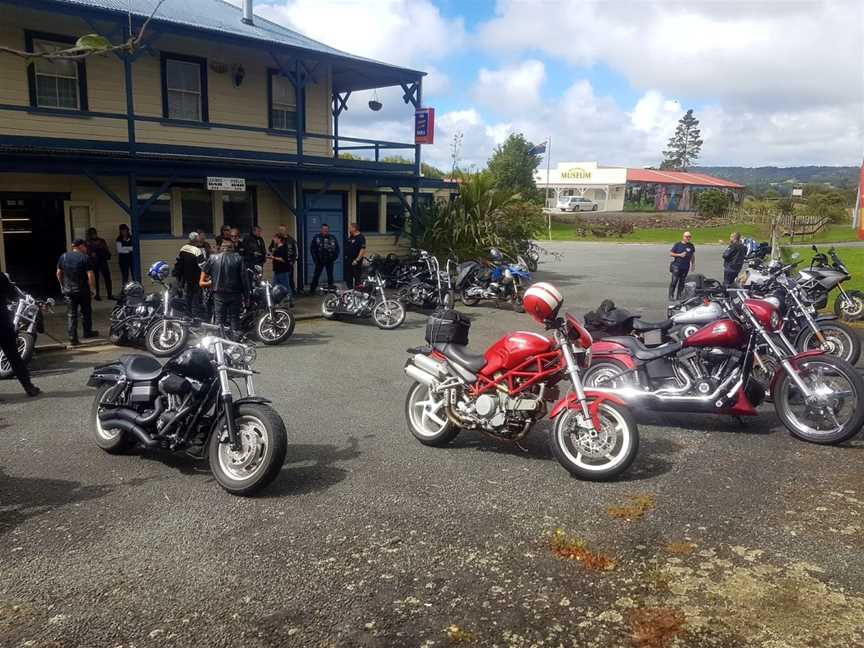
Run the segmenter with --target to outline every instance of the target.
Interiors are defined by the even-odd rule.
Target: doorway
[[[314,263],[308,251],[313,237],[319,233],[321,225],[327,224],[331,235],[335,237],[340,246],[340,253],[334,265],[334,282],[343,281],[343,258],[346,228],[346,194],[342,192],[333,192],[329,193],[312,193],[304,195],[306,211],[303,244],[305,248],[301,253],[305,261],[305,281],[310,281],[314,273]],[[323,280],[326,281],[326,273]]]
[[[22,193],[5,193],[0,193],[0,218],[5,256],[5,270],[22,289],[38,297],[55,296],[59,294],[59,286],[56,279],[56,268],[59,257],[67,248],[67,231],[64,215],[64,201],[69,200],[69,194],[40,192]]]

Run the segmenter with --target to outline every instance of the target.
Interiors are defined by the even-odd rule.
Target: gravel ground
[[[92,390],[84,386],[91,366],[118,356],[118,349],[40,355],[33,362],[44,397],[26,401],[10,381],[0,386],[0,646],[92,647],[199,646],[634,646],[642,648],[673,646],[855,646],[864,644],[864,486],[864,444],[859,438],[847,447],[817,447],[792,440],[768,407],[744,425],[716,417],[638,413],[642,443],[635,465],[622,481],[601,485],[571,479],[547,450],[545,423],[528,436],[527,451],[467,432],[446,449],[423,448],[406,431],[403,410],[408,381],[401,372],[406,347],[422,342],[424,316],[412,312],[404,328],[387,333],[365,323],[301,322],[288,345],[259,351],[259,392],[272,398],[289,428],[288,463],[273,486],[256,499],[233,498],[219,488],[204,465],[180,456],[137,453],[109,457],[88,440]],[[566,259],[541,265],[540,277],[561,286],[572,310],[583,313],[608,296],[653,318],[662,315],[666,276],[665,245],[554,244]],[[473,309],[472,346],[481,349],[510,328],[538,329],[525,316],[481,306]],[[700,266],[719,265],[719,250],[705,250]]]

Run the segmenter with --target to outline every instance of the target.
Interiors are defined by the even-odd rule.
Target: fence
[[[773,208],[761,207],[752,208],[736,207],[727,211],[724,218],[728,223],[764,225],[777,228],[777,234],[792,239],[796,237],[810,237],[814,236],[824,229],[831,221],[830,217],[798,213],[784,214]]]

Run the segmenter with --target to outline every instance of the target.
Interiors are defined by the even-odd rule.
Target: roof
[[[338,72],[334,69],[333,85],[335,91],[366,89],[385,86],[376,84],[396,85],[409,79],[414,80],[426,74],[424,72],[396,66],[347,53],[309,38],[297,32],[255,15],[252,26],[241,21],[243,9],[225,0],[165,0],[154,16],[152,25],[160,23],[193,30],[220,34],[227,37],[252,41],[259,46],[273,45],[304,50],[328,58],[337,59],[342,64]],[[131,6],[132,15],[147,19],[151,15],[160,0],[43,0],[39,3],[47,6],[65,4],[101,12],[128,15]],[[26,2],[30,6],[36,2]]]
[[[664,184],[675,184],[718,187],[732,189],[743,189],[743,185],[705,174],[688,172],[646,169],[638,168],[627,168],[627,182],[646,182]]]

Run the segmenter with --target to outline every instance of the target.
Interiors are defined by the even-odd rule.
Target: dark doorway
[[[69,193],[0,193],[0,218],[2,218],[6,272],[24,290],[40,297],[56,295],[60,292],[55,273],[58,258],[66,250],[66,234],[64,216],[64,200],[69,200]]]

